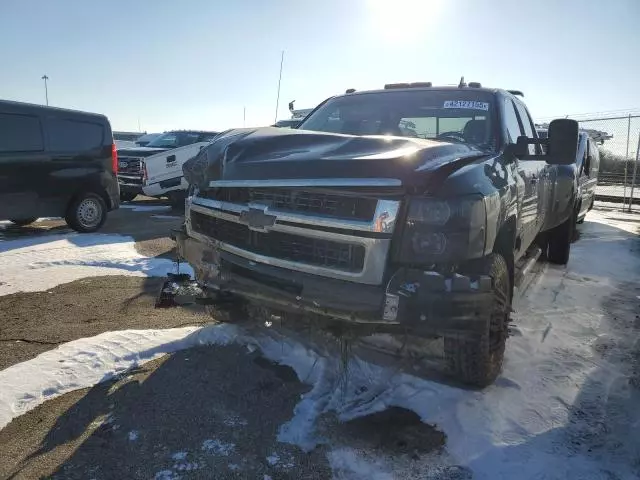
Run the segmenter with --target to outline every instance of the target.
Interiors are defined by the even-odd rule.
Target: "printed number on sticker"
[[[471,109],[488,111],[489,107],[489,103],[485,102],[471,101],[461,101],[452,100],[444,102],[444,108],[455,109]]]

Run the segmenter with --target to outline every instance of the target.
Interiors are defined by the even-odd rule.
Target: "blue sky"
[[[463,74],[467,81],[480,81],[486,86],[521,89],[535,118],[591,112],[640,109],[640,65],[636,57],[640,46],[640,0],[543,0],[527,2],[507,0],[321,0],[204,0],[90,1],[0,0],[0,98],[44,104],[43,73],[49,75],[49,104],[105,113],[116,130],[136,130],[159,131],[174,128],[223,129],[242,126],[244,106],[248,125],[264,125],[274,121],[280,53],[285,50],[279,118],[288,118],[287,103],[295,98],[297,108],[311,107],[346,88],[371,89],[393,81],[431,81],[435,84],[455,84]]]

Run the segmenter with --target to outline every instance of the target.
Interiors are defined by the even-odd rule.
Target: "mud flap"
[[[161,287],[160,291],[156,299],[155,308],[165,308],[176,307],[181,305],[197,303],[197,298],[203,296],[203,291],[196,281],[191,279],[191,276],[187,274],[175,274],[169,273],[166,280]]]

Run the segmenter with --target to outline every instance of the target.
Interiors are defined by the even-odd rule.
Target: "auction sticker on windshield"
[[[489,111],[489,103],[486,102],[472,101],[450,100],[444,102],[444,108],[457,109],[471,109]]]

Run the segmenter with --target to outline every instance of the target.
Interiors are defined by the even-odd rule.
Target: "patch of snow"
[[[164,276],[169,272],[176,272],[176,264],[167,259],[145,257],[136,251],[133,238],[126,236],[106,234],[65,234],[40,236],[0,242],[0,262],[2,266],[2,281],[0,285],[0,296],[20,292],[44,291],[61,284],[87,277],[109,275],[146,276]],[[181,273],[193,273],[188,264],[180,264]]]
[[[129,441],[137,441],[139,434],[137,431],[133,430],[128,433],[128,437]]]
[[[272,480],[272,477],[270,475],[264,474],[263,476],[263,480]]]
[[[192,471],[196,470],[200,468],[199,464],[195,462],[179,462],[181,463],[176,463],[173,467],[173,469],[181,472],[188,471]]]
[[[162,470],[164,471],[157,472],[154,477],[154,480],[179,480],[180,476],[175,473],[171,470]]]
[[[0,372],[0,430],[15,417],[30,410],[45,401],[71,391],[92,386],[148,361],[192,345],[194,340],[189,337],[199,329],[195,327],[158,330],[133,330],[110,332],[93,337],[81,339],[64,344],[55,349],[43,353],[33,359],[12,366]]]
[[[380,480],[393,480],[400,477],[395,476],[392,471],[388,471],[386,466],[381,462],[373,458],[364,458],[351,448],[337,448],[329,452],[328,456],[329,464],[332,470],[334,479],[339,480],[357,480],[361,479]]]
[[[35,222],[39,222],[56,220],[60,220],[62,218],[60,217],[43,217],[36,219]],[[15,224],[9,220],[2,220],[4,221],[0,221],[0,226],[10,226]]]
[[[169,211],[173,208],[171,206],[151,205],[153,206],[145,205],[147,206],[132,204],[121,204],[119,208],[124,209],[131,210],[135,212],[154,212]]]
[[[228,466],[229,470],[234,471],[238,471],[240,470],[240,466],[238,464],[232,463],[230,464],[228,464]]]
[[[235,444],[231,443],[226,443],[216,439],[208,439],[203,442],[201,448],[203,451],[217,455],[228,456],[233,452],[235,448]]]
[[[585,223],[591,222],[616,228],[629,233],[640,235],[640,211],[631,212],[615,210],[594,209],[589,212],[585,218]]]
[[[179,452],[177,452],[171,455],[171,459],[175,461],[185,460],[187,456],[187,452],[183,451]]]
[[[280,461],[280,457],[275,453],[267,457],[266,458],[266,459],[269,464],[269,465],[274,466]]]

